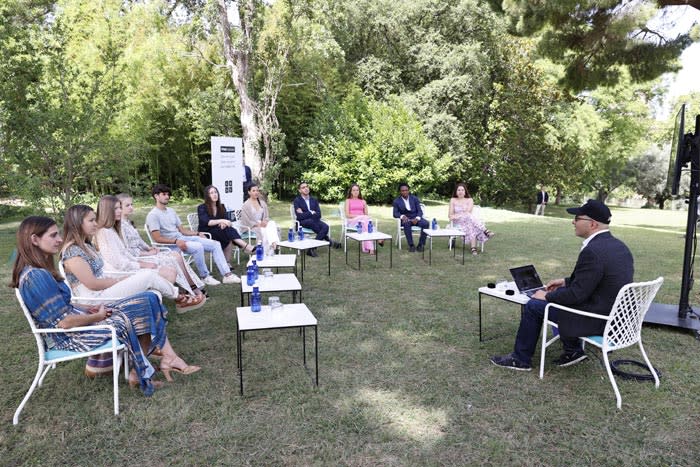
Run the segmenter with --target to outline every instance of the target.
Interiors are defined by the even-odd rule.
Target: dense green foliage
[[[669,42],[654,42],[644,24],[657,9],[649,5],[635,13],[613,1],[570,14],[575,2],[539,2],[460,0],[309,0],[303,1],[253,2],[249,91],[259,131],[259,164],[265,177],[263,186],[280,197],[292,196],[300,176],[309,179],[323,199],[338,199],[350,182],[359,182],[371,200],[384,201],[394,196],[397,181],[407,179],[416,191],[447,196],[456,181],[466,181],[481,204],[530,203],[535,187],[542,182],[558,194],[597,193],[602,200],[618,186],[633,186],[638,177],[629,161],[644,154],[652,143],[664,144],[652,123],[650,103],[658,99],[661,87],[647,80],[675,66],[675,57],[690,40],[688,34]],[[196,196],[210,180],[209,137],[216,135],[242,135],[240,98],[226,62],[218,18],[220,2],[160,0],[143,2],[68,0],[5,0],[0,7],[0,191],[28,199],[48,201],[59,211],[86,192],[101,193],[127,190],[140,194],[159,181]],[[599,47],[592,52],[584,70],[572,71],[590,40]],[[574,95],[571,89],[591,89]]]

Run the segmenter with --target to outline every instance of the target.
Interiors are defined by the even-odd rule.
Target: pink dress
[[[478,241],[483,242],[487,241],[489,237],[485,233],[487,230],[482,222],[471,213],[474,204],[472,198],[467,198],[466,204],[458,203],[454,202],[454,214],[457,218],[452,221],[455,228],[459,229],[466,233],[465,243],[469,243],[474,238]]]
[[[366,204],[363,199],[356,199],[350,198],[346,200],[347,206],[347,210],[349,213],[347,220],[347,227],[355,227],[358,222],[361,223],[363,232],[367,232],[367,227],[370,217],[364,214]],[[363,251],[369,253],[373,252],[374,248],[374,243],[371,241],[365,241],[363,244]]]

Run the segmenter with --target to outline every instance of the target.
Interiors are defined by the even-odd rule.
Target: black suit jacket
[[[315,214],[312,214],[307,206],[306,202],[300,194],[293,201],[294,210],[298,221],[302,221],[308,219],[321,219],[321,209],[319,203],[317,199],[311,196],[309,198],[309,203],[311,210],[315,211]],[[297,210],[299,207],[302,211],[300,214]]]
[[[537,204],[547,203],[548,201],[548,192],[544,192],[544,198],[541,190],[537,194]]]
[[[423,217],[423,213],[420,204],[420,200],[415,196],[409,193],[409,204],[411,209],[407,210],[404,202],[402,197],[400,196],[395,199],[393,203],[393,218],[399,218],[403,215],[405,215],[410,219],[418,217]]]
[[[614,237],[608,232],[603,232],[594,237],[580,253],[573,272],[566,282],[564,286],[546,294],[547,301],[602,315],[608,315],[619,291],[623,286],[633,281],[634,269],[632,254],[624,243]],[[564,336],[574,337],[601,334],[606,324],[604,321],[585,317],[562,311],[559,317],[559,331]]]

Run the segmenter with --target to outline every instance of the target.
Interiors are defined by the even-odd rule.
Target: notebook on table
[[[540,290],[546,290],[533,264],[520,267],[512,268],[511,267],[510,272],[517,287],[520,293],[530,297],[536,292]]]

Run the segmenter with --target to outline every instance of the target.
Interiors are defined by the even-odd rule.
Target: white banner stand
[[[244,176],[242,139],[233,137],[211,137],[211,155],[212,185],[216,186],[219,192],[221,201],[226,207],[228,211],[241,209],[243,202],[242,186]]]

